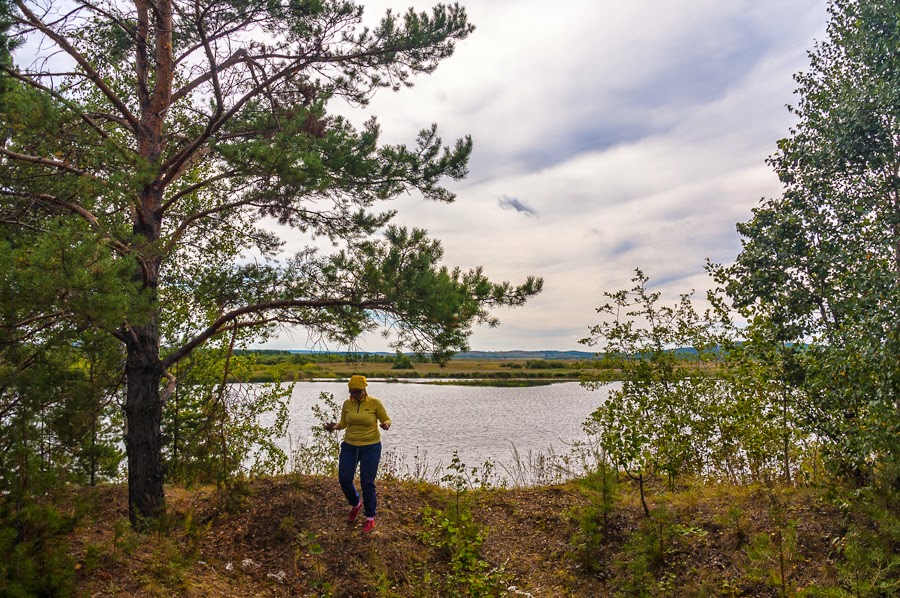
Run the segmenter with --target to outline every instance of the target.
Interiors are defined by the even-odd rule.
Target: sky
[[[357,123],[377,115],[386,143],[413,143],[417,132],[435,122],[446,144],[469,133],[475,140],[468,179],[446,184],[458,197],[452,204],[433,203],[411,194],[384,206],[398,210],[396,224],[426,229],[443,244],[447,266],[482,267],[491,280],[520,283],[530,274],[544,278],[544,291],[521,308],[498,310],[499,328],[477,327],[470,341],[473,350],[592,350],[577,343],[599,319],[596,308],[608,301],[604,293],[630,288],[635,268],[641,268],[668,304],[692,289],[700,299],[712,283],[703,270],[707,259],[728,265],[742,247],[734,224],[748,220],[761,198],[780,195],[780,184],[766,161],[794,121],[786,106],[796,102],[794,74],[809,67],[807,52],[826,35],[826,0],[556,0],[470,0],[461,2],[477,29],[434,74],[413,79],[414,88],[379,92],[369,105],[346,115]],[[429,10],[431,2],[382,0],[362,2],[370,19],[386,11]],[[271,340],[265,347],[295,349],[314,348],[301,331]],[[391,350],[383,337],[363,337],[358,348],[369,351]]]

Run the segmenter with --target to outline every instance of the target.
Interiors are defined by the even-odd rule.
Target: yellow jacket
[[[344,441],[353,446],[364,446],[380,442],[380,434],[378,423],[390,423],[390,419],[381,401],[371,396],[367,396],[361,401],[348,399],[343,403],[340,420],[335,429],[346,429]]]

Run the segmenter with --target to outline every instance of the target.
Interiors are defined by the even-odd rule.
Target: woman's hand
[[[324,424],[323,428],[327,431],[330,432],[334,432],[337,424],[334,422],[331,422]]]
[[[380,426],[383,430],[389,430],[391,425],[390,422],[384,422],[386,423],[381,423]]]

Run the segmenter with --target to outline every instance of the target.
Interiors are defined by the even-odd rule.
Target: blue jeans
[[[354,485],[354,477],[357,465],[359,465],[361,486],[363,498],[364,512],[367,517],[375,517],[377,501],[375,481],[380,460],[382,446],[380,442],[371,445],[357,446],[342,442],[339,458],[338,469],[338,477],[340,485],[351,507],[356,506],[359,502],[360,498]]]

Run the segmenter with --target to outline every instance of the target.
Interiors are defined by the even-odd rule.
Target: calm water
[[[417,459],[431,468],[449,464],[455,449],[462,462],[469,466],[480,466],[487,460],[495,461],[500,476],[514,464],[513,445],[522,459],[541,453],[566,454],[573,441],[585,439],[581,425],[605,398],[607,390],[588,391],[575,381],[541,386],[517,388],[481,387],[414,383],[389,383],[370,380],[368,392],[383,402],[392,420],[392,429],[381,432],[384,451],[393,451],[407,466]],[[318,424],[311,411],[311,406],[319,402],[320,392],[332,393],[339,405],[347,396],[345,382],[301,382],[296,385],[290,406],[290,433],[293,443],[309,436],[311,426]]]

